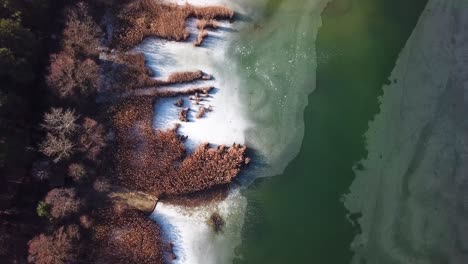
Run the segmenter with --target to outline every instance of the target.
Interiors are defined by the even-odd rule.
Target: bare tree
[[[62,219],[70,216],[79,212],[83,206],[83,201],[78,197],[74,188],[58,188],[50,190],[44,199],[45,203],[51,206],[50,211],[51,217],[58,219]]]
[[[61,108],[51,108],[50,112],[45,113],[43,123],[40,125],[49,132],[56,135],[62,135],[67,136],[71,134],[77,130],[78,126],[76,123],[78,117],[75,113],[74,110],[68,109],[65,110]]]
[[[75,57],[73,50],[69,51],[63,51],[51,57],[51,60],[49,73],[46,78],[48,85],[57,95],[63,98],[79,94],[84,95],[88,95],[96,91],[100,80],[99,67],[93,59],[88,58],[81,60]]]
[[[80,236],[79,227],[76,225],[70,225],[68,226],[63,226],[57,229],[53,234],[49,235],[41,234],[33,238],[28,244],[29,248],[28,262],[39,264],[53,264],[76,263],[80,247]]]
[[[74,150],[73,149],[74,145],[69,139],[63,136],[57,136],[50,134],[52,133],[47,133],[46,139],[42,142],[39,146],[40,151],[45,155],[54,159],[52,160],[56,163],[71,156]]]
[[[88,6],[85,3],[81,2],[74,7],[68,10],[66,26],[63,32],[63,44],[65,49],[73,49],[77,53],[85,57],[90,57],[98,55],[99,51],[99,37],[101,34],[101,30],[89,14]]]
[[[75,58],[67,52],[62,52],[52,55],[51,57],[49,73],[46,78],[47,84],[58,96],[62,97],[66,97],[72,95],[74,91],[74,87],[76,86],[76,82],[74,78],[75,64]]]

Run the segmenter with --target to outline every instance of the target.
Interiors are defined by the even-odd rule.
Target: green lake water
[[[427,0],[336,0],[331,2],[322,14],[322,24],[315,42],[314,32],[307,32],[307,22],[316,23],[317,13],[307,8],[300,8],[316,0],[273,0],[262,3],[266,11],[261,15],[257,26],[242,36],[240,43],[244,43],[248,51],[241,54],[239,64],[247,69],[249,96],[253,106],[259,104],[258,100],[273,100],[276,105],[263,111],[254,109],[259,127],[253,130],[253,140],[274,141],[268,147],[273,153],[276,145],[278,153],[272,160],[280,163],[289,156],[295,156],[281,175],[257,180],[245,191],[249,201],[243,233],[243,242],[237,253],[243,257],[234,263],[256,264],[313,263],[348,263],[353,255],[348,246],[359,229],[347,219],[347,213],[342,203],[342,197],[355,177],[352,169],[366,154],[363,135],[367,129],[368,123],[378,111],[378,97],[382,92],[382,85],[387,82],[398,55],[412,31]],[[292,72],[285,70],[289,65],[277,54],[292,49],[302,54],[302,62],[294,64]],[[304,116],[289,113],[292,107],[307,100]],[[282,32],[291,31],[291,27],[302,27],[302,37],[292,38],[298,31],[287,34]],[[267,65],[275,65],[277,61],[280,71],[268,72]],[[262,89],[269,82],[275,86],[275,91]],[[296,93],[301,94],[301,98],[289,99]],[[275,40],[276,44],[263,45],[270,40]],[[267,82],[259,75],[269,75]],[[251,70],[257,66],[265,71]],[[282,42],[276,40],[283,38],[290,38]],[[306,16],[316,16],[307,21]],[[291,78],[282,75],[287,73]]]

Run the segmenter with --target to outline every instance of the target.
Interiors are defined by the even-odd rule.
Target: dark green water
[[[257,181],[246,193],[249,201],[243,235],[243,243],[238,252],[244,257],[234,263],[256,264],[265,263],[348,263],[352,256],[349,246],[354,236],[359,230],[346,219],[346,212],[341,200],[342,195],[347,192],[348,188],[354,177],[353,166],[366,155],[363,135],[367,129],[367,124],[378,111],[378,97],[382,92],[381,88],[387,79],[427,0],[335,0],[325,10],[322,15],[323,25],[319,31],[316,47],[318,60],[317,79],[306,81],[304,85],[316,86],[316,90],[308,96],[308,105],[304,112],[305,132],[299,155],[289,164],[282,175]],[[268,1],[266,18],[277,12],[281,12],[279,0]]]

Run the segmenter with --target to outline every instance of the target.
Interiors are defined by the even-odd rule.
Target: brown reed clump
[[[196,27],[200,30],[211,28],[212,29],[216,29],[219,27],[219,23],[215,20],[211,19],[198,19],[196,23]]]
[[[219,202],[224,200],[227,198],[229,191],[229,185],[221,185],[205,190],[192,193],[179,195],[175,196],[167,197],[164,198],[164,202],[167,204],[189,207],[194,207],[202,205],[206,205],[215,202]]]
[[[188,118],[187,117],[189,109],[190,108],[187,108],[179,110],[178,117],[178,119],[182,122],[188,122]]]
[[[220,19],[232,19],[234,15],[233,10],[222,6],[196,7],[188,4],[184,5],[164,4],[160,1],[148,0],[135,0],[123,5],[119,9],[118,17],[120,26],[117,30],[117,35],[116,43],[120,47],[127,49],[133,47],[147,37],[154,36],[171,40],[180,41],[186,40],[190,34],[186,26],[186,20],[190,17],[194,17],[207,20]]]
[[[189,10],[190,13],[189,13],[191,17],[194,17],[209,20],[217,19],[222,20],[231,20],[234,16],[234,12],[232,9],[222,6],[213,6],[201,7],[197,7],[187,4],[186,3],[185,8]]]
[[[198,70],[198,71],[178,72],[177,72],[170,74],[166,82],[172,84],[177,83],[181,83],[192,82],[198,80],[202,80],[204,75],[202,71]]]
[[[190,193],[229,183],[237,176],[244,161],[245,147],[235,144],[228,148],[211,148],[206,144],[201,145],[192,154],[187,155],[180,137],[175,129],[164,131],[154,131],[151,125],[153,110],[153,102],[150,98],[139,97],[124,100],[119,106],[113,118],[118,144],[116,156],[116,164],[118,177],[124,187],[134,190],[146,192],[156,196],[163,194],[173,195]]]
[[[207,111],[205,107],[200,107],[196,114],[196,118],[199,119],[203,117],[204,117],[204,116],[206,112]]]
[[[208,31],[206,30],[200,30],[197,36],[197,38],[193,43],[196,47],[201,46],[201,43],[202,45],[204,39],[208,36]]]
[[[92,227],[93,239],[92,250],[90,258],[97,263],[125,263],[158,264],[163,263],[162,245],[160,231],[158,225],[144,214],[134,210],[124,209],[118,212],[108,209],[103,209],[93,212],[97,223]]]
[[[178,98],[174,104],[175,106],[179,107],[183,107],[184,103],[184,100],[182,98]]]

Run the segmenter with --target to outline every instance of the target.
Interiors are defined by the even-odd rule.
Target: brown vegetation
[[[86,117],[83,120],[81,127],[81,132],[78,138],[78,144],[80,148],[80,151],[84,153],[86,158],[92,161],[96,161],[98,156],[106,145],[106,138],[104,126],[93,119]]]
[[[50,206],[50,216],[56,219],[61,219],[66,218],[78,213],[83,206],[83,201],[79,198],[77,196],[76,192],[74,188],[58,188],[50,190],[44,200],[46,204]]]
[[[237,175],[244,160],[245,147],[235,144],[228,148],[223,147],[211,148],[206,144],[199,146],[192,154],[187,156],[182,142],[175,129],[166,131],[154,131],[151,126],[153,112],[152,99],[148,98],[131,98],[123,101],[118,107],[113,119],[117,132],[118,147],[116,165],[119,178],[124,186],[130,189],[147,192],[155,195],[166,194],[174,195],[184,193],[189,193],[228,183]]]
[[[150,219],[143,213],[131,210],[124,210],[117,212],[107,209],[96,212],[96,224],[93,228],[94,235],[94,248],[91,258],[95,263],[115,263],[162,264],[162,243],[160,240],[160,230],[156,223]]]
[[[144,96],[151,95],[157,97],[170,97],[182,95],[196,94],[199,93],[204,94],[208,94],[215,87],[209,86],[202,87],[204,86],[200,87],[193,87],[182,89],[177,88],[173,89],[169,88],[165,89],[165,87],[164,87],[157,89],[150,89],[140,90],[140,92],[136,92],[131,95],[140,96]]]
[[[178,119],[182,122],[188,122],[188,118],[187,117],[189,109],[190,108],[186,108],[179,110],[178,117]]]
[[[197,20],[196,25],[196,27],[200,30],[207,29],[205,28],[217,29],[219,26],[218,22],[216,20],[210,19],[200,19],[202,20]]]
[[[43,264],[57,264],[76,263],[80,250],[80,238],[79,227],[76,225],[70,225],[68,226],[63,226],[57,229],[53,234],[49,235],[41,234],[33,239],[28,243],[29,247],[29,253],[28,260],[30,263]]]
[[[99,82],[99,68],[95,61],[88,59],[82,61],[74,58],[72,54],[65,52],[61,52],[51,57],[51,61],[49,74],[47,77],[47,84],[59,97],[67,97],[77,95],[88,95],[93,93],[97,89]]]
[[[177,72],[170,74],[166,82],[172,84],[177,83],[181,83],[192,82],[198,80],[202,80],[205,75],[202,71],[198,70],[199,71],[187,72]]]
[[[196,46],[201,46],[201,43],[202,45],[204,39],[208,36],[208,31],[206,30],[200,30],[197,36],[197,38],[194,42],[193,44]]]
[[[100,80],[99,73],[99,67],[95,60],[99,53],[99,43],[100,29],[93,21],[88,12],[87,6],[83,3],[79,3],[67,12],[67,22],[63,34],[63,50],[57,54],[51,56],[51,60],[49,73],[46,79],[48,85],[60,98],[68,97],[87,96],[94,93],[99,85]]]
[[[106,81],[102,92],[107,92],[111,91],[116,92],[122,92],[152,86],[157,86],[164,83],[164,81],[153,79],[153,72],[145,65],[145,56],[141,53],[120,53],[116,55],[109,55],[106,61],[102,65],[103,70]]]
[[[69,158],[73,153],[73,149],[74,145],[68,138],[64,137],[57,136],[50,133],[47,133],[46,137],[39,147],[40,151],[45,155],[51,158],[56,162]]]
[[[76,124],[78,117],[75,113],[75,111],[71,109],[55,108],[51,108],[50,111],[44,114],[43,122],[40,127],[44,128],[47,132],[57,135],[69,135],[76,131],[79,126]]]
[[[63,46],[65,50],[71,50],[81,57],[96,57],[99,53],[99,39],[102,33],[99,27],[93,20],[89,14],[89,11],[87,5],[80,1],[76,6],[69,8],[66,15],[67,21],[63,33]]]
[[[76,182],[80,182],[86,177],[87,173],[86,169],[84,165],[80,163],[73,163],[68,166],[68,175]]]
[[[204,116],[206,112],[207,111],[205,107],[200,107],[196,114],[196,118],[199,119],[203,117],[204,117]]]
[[[187,194],[183,194],[175,196],[168,197],[164,197],[164,203],[188,207],[193,207],[210,204],[210,203],[223,201],[228,195],[229,189],[229,185],[225,184],[227,185],[222,185],[205,190]]]
[[[204,7],[196,7],[188,4],[181,6],[173,4],[163,4],[160,2],[149,0],[132,1],[122,7],[118,16],[121,26],[117,42],[124,48],[132,47],[139,43],[145,38],[151,36],[161,37],[166,39],[179,41],[186,40],[190,34],[185,24],[186,20],[190,17],[194,17],[207,20],[218,19],[232,19],[234,12],[229,8],[220,6]]]

